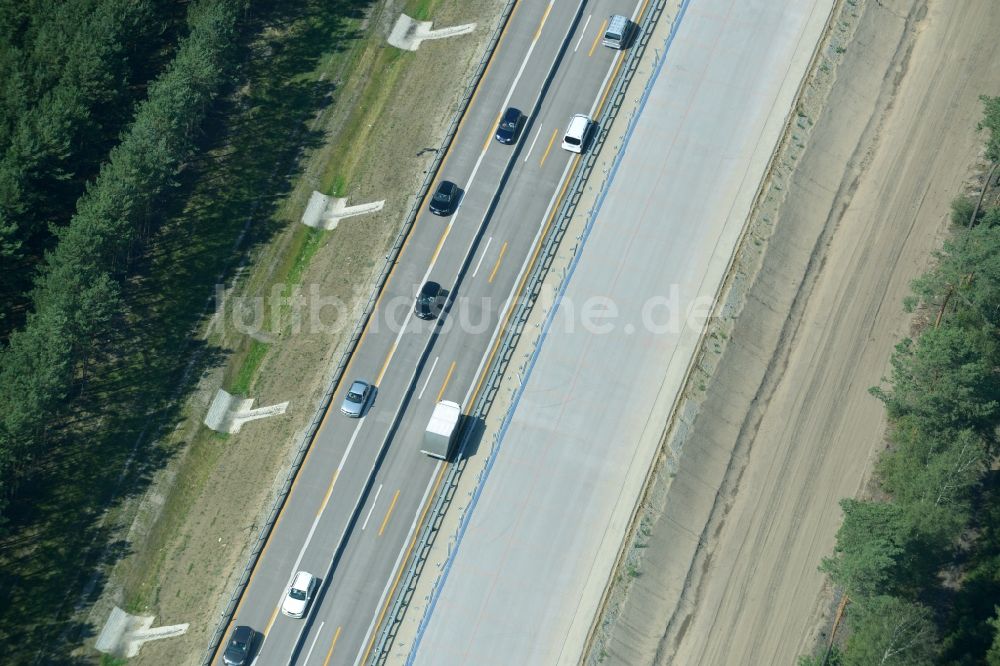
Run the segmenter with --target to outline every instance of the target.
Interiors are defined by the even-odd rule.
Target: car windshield
[[[247,646],[247,640],[241,640],[237,638],[233,638],[230,644],[230,649],[235,649],[241,651],[245,651]]]
[[[359,393],[353,391],[349,391],[347,397],[351,401],[357,403],[362,401],[362,395]]]
[[[451,193],[440,189],[434,194],[434,200],[438,201],[442,201],[446,202],[451,200]]]
[[[289,597],[295,600],[302,601],[306,599],[306,592],[303,590],[292,588],[289,593]]]

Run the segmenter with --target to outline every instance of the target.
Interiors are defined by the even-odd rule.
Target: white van
[[[628,47],[632,32],[633,26],[632,22],[627,17],[620,15],[614,15],[609,18],[608,26],[602,39],[602,45],[612,48],[620,50]]]
[[[587,115],[581,114],[576,114],[572,118],[568,125],[562,141],[561,147],[566,150],[577,153],[582,153],[586,148],[589,140],[593,122]]]

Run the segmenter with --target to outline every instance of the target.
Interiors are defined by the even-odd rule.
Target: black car
[[[438,304],[441,288],[439,284],[431,281],[426,281],[417,295],[414,307],[414,313],[418,318],[426,320],[432,319],[437,316]]]
[[[450,181],[443,180],[439,184],[429,204],[429,210],[433,213],[440,216],[449,216],[454,212],[458,202],[460,190],[456,184]]]
[[[256,633],[253,629],[247,626],[236,626],[232,633],[226,649],[223,655],[223,661],[226,666],[245,666],[250,663],[250,658]]]
[[[504,144],[512,144],[516,142],[521,126],[522,114],[520,110],[511,107],[506,110],[499,123],[495,136],[497,141]]]

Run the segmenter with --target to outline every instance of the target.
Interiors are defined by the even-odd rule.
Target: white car
[[[281,608],[282,614],[295,618],[302,618],[305,614],[313,597],[319,580],[310,573],[305,571],[299,571],[295,575],[288,587]]]
[[[561,144],[562,148],[571,152],[580,153],[585,152],[590,136],[593,122],[587,115],[581,114],[577,114],[573,116],[568,125]]]

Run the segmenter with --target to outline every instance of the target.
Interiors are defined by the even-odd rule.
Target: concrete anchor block
[[[115,606],[95,642],[95,650],[118,657],[132,658],[136,656],[144,643],[182,635],[188,630],[189,623],[152,628],[154,616],[145,616],[131,615]]]
[[[434,22],[426,21],[417,21],[405,14],[401,14],[388,38],[389,45],[405,50],[416,51],[423,41],[457,36],[471,33],[476,27],[475,23],[465,24],[434,30],[430,29]]]
[[[346,198],[336,198],[314,191],[301,218],[301,222],[307,226],[329,230],[335,229],[341,220],[347,218],[379,211],[383,208],[385,200],[363,204],[348,206]]]
[[[238,433],[244,423],[255,420],[285,413],[289,402],[253,409],[252,406],[256,399],[242,399],[232,395],[220,388],[214,399],[203,422],[208,427],[218,432],[233,434]]]

